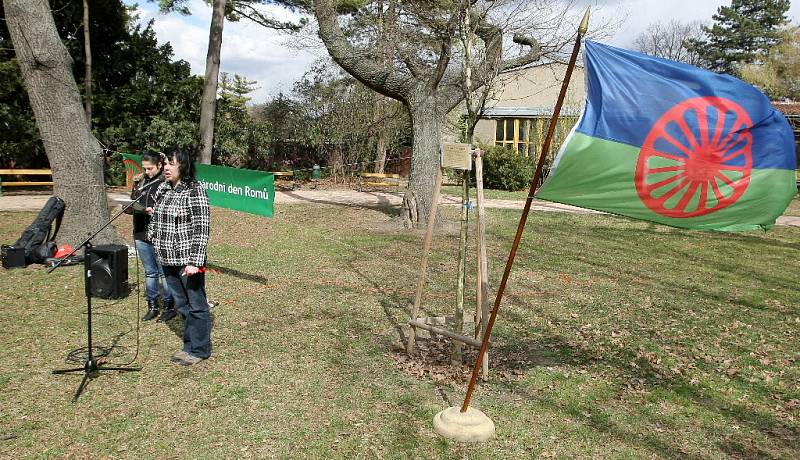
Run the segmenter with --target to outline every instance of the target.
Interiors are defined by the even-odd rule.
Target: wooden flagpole
[[[577,58],[580,48],[582,39],[588,28],[589,14],[590,12],[588,8],[579,26],[576,39],[557,102],[554,109],[544,143],[530,187],[526,201],[513,243],[498,290],[494,306],[484,333],[480,349],[475,362],[467,392],[461,408],[462,413],[467,411],[473,393],[484,355],[488,347],[488,343],[504,293],[505,288],[513,265],[518,247],[520,243],[534,195],[541,177],[545,159],[548,155],[555,128]]]

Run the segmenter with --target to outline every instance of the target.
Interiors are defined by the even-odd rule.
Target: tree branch
[[[289,21],[285,22],[279,21],[271,17],[267,16],[262,12],[256,9],[253,5],[240,2],[235,2],[232,11],[237,15],[248,19],[257,24],[269,29],[280,30],[295,32],[299,31],[306,23],[305,19],[302,19],[299,24]]]
[[[448,39],[442,41],[441,51],[437,66],[435,70],[427,84],[430,89],[435,89],[441,81],[444,75],[450,61],[452,46],[452,40]]]
[[[537,61],[541,58],[541,47],[538,41],[530,37],[519,35],[515,35],[513,38],[514,43],[529,46],[529,50],[526,54],[510,60],[501,62],[500,66],[500,70],[505,71],[525,66]]]
[[[406,49],[401,46],[396,45],[396,51],[404,64],[409,71],[415,78],[420,79],[424,76],[424,64],[411,53],[406,52]]]
[[[319,25],[319,34],[331,56],[338,64],[354,77],[370,88],[382,94],[400,101],[405,101],[413,83],[413,79],[396,71],[390,67],[385,67],[371,57],[368,53],[353,47],[344,34],[338,22],[338,17],[333,0],[316,0],[313,5],[313,11]]]

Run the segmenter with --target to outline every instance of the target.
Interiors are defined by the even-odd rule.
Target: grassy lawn
[[[451,370],[439,364],[441,341],[424,342],[419,355],[410,360],[397,350],[414,293],[422,234],[399,231],[395,211],[324,205],[281,206],[272,220],[214,208],[208,294],[214,301],[213,358],[189,369],[169,363],[169,356],[180,347],[180,325],[142,324],[137,345],[137,296],[119,300],[94,300],[96,345],[113,347],[108,361],[120,365],[134,360],[144,371],[124,374],[108,372],[91,381],[78,403],[69,402],[81,376],[51,376],[51,369],[76,366],[64,361],[70,351],[86,345],[82,268],[66,267],[48,275],[38,266],[0,272],[0,458],[444,458],[505,459],[528,458],[795,458],[800,450],[800,275],[800,228],[777,227],[767,233],[725,234],[687,232],[608,216],[532,213],[495,330],[490,357],[490,381],[478,387],[473,402],[497,423],[497,439],[478,445],[462,445],[439,438],[431,428],[435,413],[462,400],[469,366]],[[431,316],[453,313],[458,229],[448,225],[436,237],[424,305]],[[496,287],[520,212],[490,209],[487,222],[492,286]],[[0,241],[11,242],[34,217],[34,213],[0,213]],[[136,282],[136,264],[131,260],[130,278]],[[118,230],[127,235],[131,229],[125,221]]]

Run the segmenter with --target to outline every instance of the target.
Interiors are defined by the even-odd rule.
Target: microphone
[[[149,183],[141,187],[136,189],[139,193],[140,198],[144,191],[158,184],[160,184],[165,180],[162,176],[161,178],[160,178]]]
[[[136,189],[137,193],[136,197],[131,202],[138,202],[146,193],[150,188],[154,186],[159,185],[164,182],[163,175],[162,177],[147,184],[141,187]],[[145,207],[147,206],[142,206]]]

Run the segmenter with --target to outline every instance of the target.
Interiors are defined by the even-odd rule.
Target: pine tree
[[[704,66],[713,71],[738,75],[742,65],[760,61],[766,55],[768,50],[780,42],[780,28],[788,23],[786,13],[790,6],[790,0],[732,0],[731,6],[721,6],[713,16],[714,25],[702,28],[707,38],[688,40],[687,49],[698,54]]]

